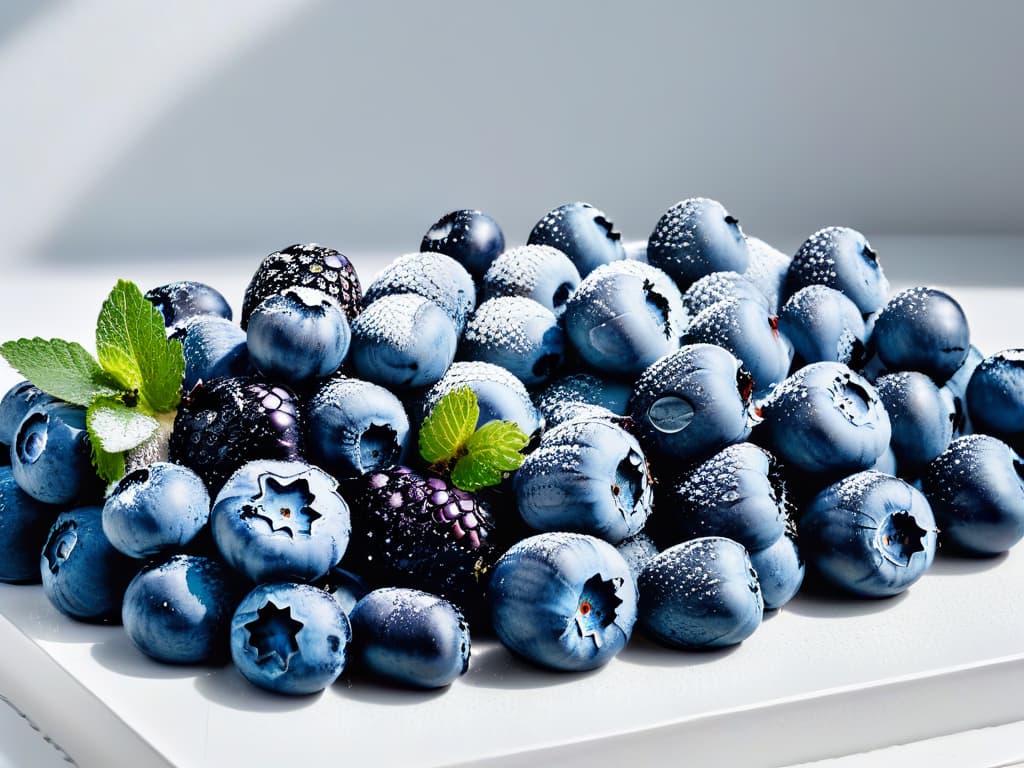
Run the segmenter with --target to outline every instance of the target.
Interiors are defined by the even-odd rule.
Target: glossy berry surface
[[[420,251],[442,253],[456,260],[476,279],[480,279],[492,263],[505,250],[505,239],[501,228],[494,219],[481,211],[464,209],[448,213],[432,225],[423,237],[420,247]]]
[[[258,586],[241,601],[231,618],[230,651],[235,665],[244,677],[257,686],[279,693],[297,695],[317,693],[333,683],[343,671],[352,634],[350,623],[337,602],[326,592],[305,584],[279,582]]]
[[[667,272],[684,290],[699,279],[713,272],[723,271],[744,272],[750,264],[749,250],[738,220],[717,201],[700,197],[686,199],[675,204],[662,215],[648,241],[647,254],[649,263]]]
[[[972,421],[970,417],[967,391],[974,372],[985,357],[973,343],[964,362],[942,387],[943,395],[951,405],[951,412],[953,416],[953,431],[954,437],[970,434],[974,431]]]
[[[761,239],[747,235],[746,239],[750,256],[750,263],[743,275],[760,290],[767,300],[769,311],[777,312],[784,303],[784,296],[786,275],[792,260],[790,256],[778,250]]]
[[[469,627],[458,609],[447,601],[423,591],[403,588],[383,588],[371,592],[358,602],[350,615],[353,637],[351,648],[351,662],[375,677],[401,685],[426,689],[445,687],[468,670],[471,646]]]
[[[103,507],[102,523],[104,532],[113,546],[130,557],[142,559],[164,551],[185,547],[196,537],[209,520],[210,498],[202,480],[192,471],[178,464],[159,462],[130,473],[120,480],[107,497]]]
[[[60,510],[37,501],[20,489],[15,480],[10,467],[0,466],[0,583],[34,583],[40,581],[39,555],[56,516]]]
[[[196,316],[208,316],[219,317],[229,321],[232,319],[232,310],[224,296],[214,288],[204,283],[185,280],[159,286],[146,292],[145,297],[161,312],[166,327],[171,327]]]
[[[573,263],[583,278],[602,265],[625,259],[625,254],[620,234],[604,212],[587,203],[577,202],[562,205],[552,210],[539,220],[529,235],[528,244],[550,246],[563,252]]]
[[[349,507],[337,490],[337,482],[323,470],[299,461],[277,461],[257,460],[244,465],[227,482],[216,498],[209,519],[217,548],[230,565],[257,583],[275,580],[311,581],[323,576],[340,561],[348,544],[351,527]]]
[[[189,392],[201,381],[206,382],[216,378],[244,375],[250,371],[250,362],[246,333],[238,326],[224,318],[208,315],[191,317],[175,327],[171,337],[181,341],[185,360],[184,391]]]
[[[522,382],[505,368],[486,362],[456,362],[426,394],[422,406],[423,414],[429,413],[445,395],[463,387],[468,387],[476,394],[480,411],[477,427],[481,426],[493,420],[506,420],[516,423],[525,434],[531,435],[540,428],[540,415]]]
[[[828,487],[817,496],[799,520],[800,552],[815,575],[837,588],[860,597],[888,597],[904,591],[923,575],[934,559],[936,547],[936,522],[927,499],[917,489],[900,479],[874,471],[867,471],[852,475]]]
[[[469,272],[455,260],[441,253],[417,253],[400,256],[382,270],[366,290],[364,304],[368,306],[385,296],[413,294],[426,298],[442,309],[452,322],[458,335],[462,334],[469,315],[477,303],[475,284]]]
[[[970,554],[993,555],[1006,551],[1024,537],[1024,462],[1003,443],[992,436],[977,434],[954,439],[948,449],[932,462],[924,478],[923,489],[930,502],[940,529],[941,544]]]
[[[814,233],[802,244],[793,258],[786,276],[785,295],[787,299],[802,288],[810,285],[821,284],[838,290],[850,298],[864,315],[878,311],[886,302],[890,286],[875,252],[862,233],[847,227],[827,227]]]
[[[471,315],[459,348],[459,356],[465,360],[492,363],[508,370],[528,386],[534,386],[545,382],[563,366],[565,352],[565,335],[553,313],[535,301],[520,297],[501,297],[485,301]]]
[[[744,299],[758,302],[768,309],[768,300],[761,289],[756,286],[744,275],[730,271],[721,271],[708,274],[693,283],[682,296],[685,308],[691,316],[695,316],[705,309],[720,301],[727,299]]]
[[[229,631],[231,617],[244,592],[242,580],[220,561],[201,556],[177,554],[143,567],[130,583],[125,593],[122,609],[122,622],[129,637],[139,650],[157,661],[174,664],[210,664],[225,661],[229,655]]]
[[[534,400],[548,427],[565,420],[560,414],[568,408],[577,405],[591,405],[605,408],[614,414],[625,415],[632,388],[628,383],[609,377],[588,373],[574,373],[556,379],[534,393]]]
[[[543,245],[527,245],[508,250],[496,259],[483,276],[482,290],[484,300],[503,296],[519,296],[535,300],[559,318],[564,311],[566,302],[579,286],[581,279],[579,272],[570,259],[558,249]]]
[[[799,551],[796,539],[787,532],[771,545],[763,549],[749,552],[750,561],[756,572],[766,610],[773,610],[783,607],[797,594],[803,582],[806,568]]]
[[[611,544],[589,536],[571,533],[545,533],[525,539],[511,547],[498,562],[491,577],[491,613],[493,626],[500,640],[508,649],[538,665],[564,671],[583,671],[603,666],[619,653],[629,640],[636,620],[636,589],[627,564]]]
[[[791,296],[779,312],[778,327],[794,348],[794,363],[799,366],[822,361],[840,362],[854,368],[858,368],[865,356],[865,344],[868,335],[861,312],[849,297],[835,289],[822,285],[812,285],[801,289]]]
[[[941,386],[966,360],[970,347],[970,334],[967,319],[959,303],[945,292],[933,288],[915,287],[899,292],[889,301],[876,319],[871,339],[878,356],[890,371],[913,370],[926,374]]]
[[[947,448],[952,437],[953,427],[949,404],[930,378],[921,373],[909,371],[883,375],[875,381],[875,388],[889,416],[892,429],[891,446],[902,475],[915,476],[929,463]]]
[[[1010,349],[986,358],[978,364],[970,377],[966,392],[966,401],[971,423],[975,431],[991,435],[1002,440],[1019,452],[1024,451],[1024,349]]]
[[[670,647],[688,649],[705,649],[727,647],[741,642],[751,635],[761,623],[764,606],[759,584],[746,550],[737,542],[721,537],[702,537],[670,547],[649,561],[638,579],[639,603],[638,623],[645,634]]]
[[[0,401],[0,444],[7,446],[13,444],[17,430],[28,411],[35,407],[40,406],[53,402],[53,398],[40,390],[28,381],[22,381],[9,389]],[[2,448],[0,448],[3,453],[10,453]]]
[[[48,504],[66,505],[99,497],[100,484],[92,465],[90,444],[86,426],[86,412],[84,408],[59,402],[52,402],[31,408],[17,429],[11,449],[11,466],[18,485],[33,498]]]

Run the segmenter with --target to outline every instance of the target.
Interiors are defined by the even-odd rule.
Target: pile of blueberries
[[[107,490],[93,474],[83,409],[54,400],[26,382],[11,389],[0,404],[0,441],[10,446],[10,466],[0,467],[0,582],[41,582],[52,605],[77,620],[122,623],[138,649],[164,663],[213,663],[230,659],[256,685],[284,693],[311,693],[331,685],[344,668],[398,685],[445,687],[469,668],[470,634],[493,634],[514,653],[544,667],[578,672],[605,664],[626,645],[635,627],[671,649],[707,649],[740,643],[808,581],[815,589],[878,599],[904,591],[928,570],[938,546],[966,557],[1003,553],[1024,535],[1024,349],[984,357],[973,345],[959,303],[941,290],[918,286],[892,295],[876,254],[860,232],[839,226],[819,230],[791,258],[741,231],[737,219],[712,199],[692,198],[669,207],[646,242],[625,243],[604,213],[585,203],[563,205],[540,219],[525,245],[508,249],[496,221],[476,210],[450,212],[427,231],[419,252],[397,258],[364,290],[348,258],[320,245],[294,245],[264,258],[246,291],[239,325],[218,291],[193,281],[160,286],[147,294],[185,350],[183,399],[167,435],[128,455],[128,474]],[[477,396],[480,426],[496,419],[515,423],[530,439],[522,466],[496,485],[472,492],[456,487],[442,467],[426,465],[417,452],[419,425],[446,396],[468,388]]]

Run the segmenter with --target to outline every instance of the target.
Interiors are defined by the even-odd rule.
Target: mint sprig
[[[500,483],[507,473],[518,469],[525,458],[521,452],[530,439],[514,422],[497,420],[489,422],[476,429],[480,411],[476,393],[467,386],[448,393],[434,407],[424,421],[419,434],[419,447],[422,458],[439,470],[449,470],[452,483],[460,489],[471,492]]]
[[[0,355],[23,376],[40,389],[56,398],[87,408],[86,424],[92,447],[92,460],[100,477],[109,482],[119,480],[125,473],[124,453],[144,443],[160,428],[159,415],[173,413],[178,406],[185,365],[181,342],[167,339],[162,316],[133,282],[119,280],[103,304],[97,320],[96,337],[97,358],[79,344],[58,339],[25,338],[0,344]]]

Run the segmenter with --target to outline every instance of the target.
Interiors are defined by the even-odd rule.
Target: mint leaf
[[[107,453],[120,453],[134,448],[146,441],[159,427],[158,421],[154,418],[126,405],[121,401],[110,398],[99,398],[90,405],[86,414],[86,424],[92,443],[97,444]]]
[[[419,447],[422,458],[430,464],[446,464],[461,454],[474,432],[480,413],[476,395],[474,391],[468,387],[463,387],[447,393],[436,405],[424,421],[419,434]]]
[[[125,459],[123,453],[112,453],[104,451],[97,441],[91,441],[92,462],[100,478],[109,483],[115,482],[123,477],[125,473]]]
[[[153,413],[169,412],[175,409],[180,399],[180,388],[184,370],[184,359],[181,344],[178,340],[168,340],[162,315],[144,296],[140,289],[132,282],[119,280],[103,304],[97,321],[96,344],[99,364],[127,390],[138,391],[142,408]]]
[[[451,474],[451,481],[457,487],[463,490],[472,492],[481,488],[500,484],[506,472],[517,470],[525,460],[521,451],[529,443],[529,438],[515,423],[508,421],[492,421],[485,424],[470,437],[466,444],[466,454],[459,458]]]
[[[11,366],[38,388],[58,399],[81,406],[88,406],[96,396],[116,396],[122,393],[117,381],[102,369],[90,353],[79,344],[58,339],[47,340],[37,337],[30,339],[21,339],[0,344],[0,353]]]

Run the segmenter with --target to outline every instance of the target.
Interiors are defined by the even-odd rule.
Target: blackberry
[[[267,256],[261,263],[246,290],[241,313],[241,328],[246,329],[251,314],[260,303],[271,296],[297,286],[310,287],[328,294],[337,301],[345,313],[348,320],[352,320],[359,312],[362,300],[362,292],[358,276],[350,260],[336,250],[313,243],[309,244],[295,244]]]
[[[219,378],[199,385],[188,394],[179,408],[170,440],[169,455],[172,461],[193,469],[205,482],[213,498],[230,475],[244,464],[255,459],[295,459],[301,457],[297,399],[290,389],[252,377]]]

